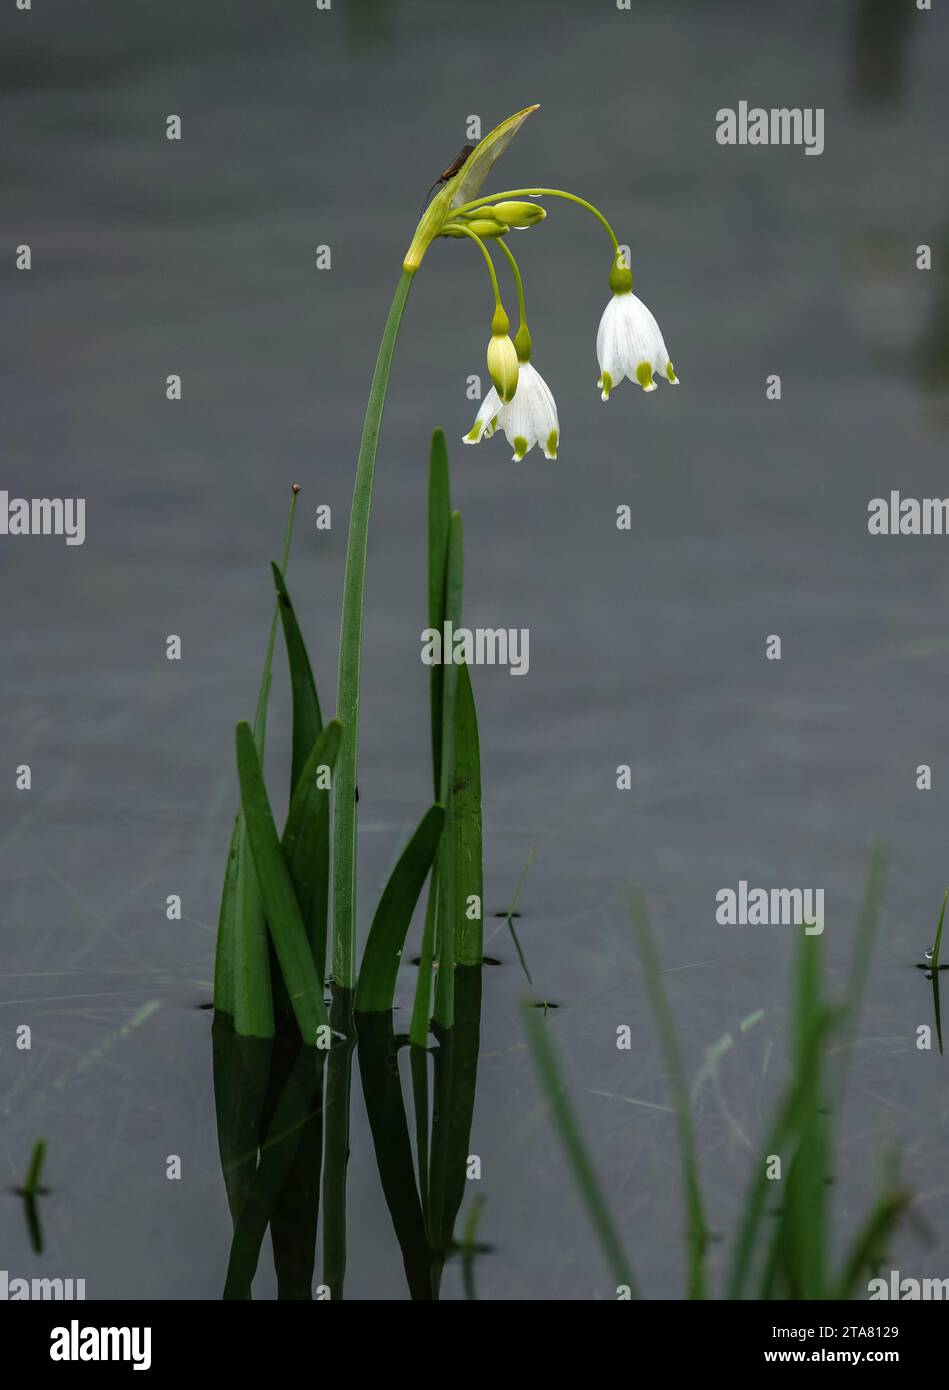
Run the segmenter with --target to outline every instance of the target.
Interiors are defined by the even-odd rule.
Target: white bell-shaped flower
[[[559,422],[555,400],[547,384],[529,361],[520,361],[516,393],[508,404],[502,402],[496,390],[492,388],[482,403],[471,430],[462,440],[472,445],[501,429],[514,451],[513,459],[520,462],[535,444],[540,446],[548,459],[556,459],[559,441]]]
[[[624,377],[636,382],[648,393],[656,389],[655,377],[662,377],[672,384],[679,384],[659,327],[648,307],[629,290],[614,294],[604,310],[597,333],[596,347],[600,373],[597,385],[605,402],[611,391]]]

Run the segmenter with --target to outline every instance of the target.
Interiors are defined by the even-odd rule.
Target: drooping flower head
[[[548,458],[557,458],[559,439],[558,409],[548,386],[531,362],[531,339],[527,324],[523,285],[518,265],[505,240],[509,231],[535,228],[547,215],[536,199],[547,196],[566,199],[590,212],[608,233],[613,249],[610,277],[612,296],[600,320],[595,344],[600,371],[597,383],[604,401],[624,377],[639,384],[646,393],[653,391],[660,376],[673,385],[679,383],[658,325],[648,307],[632,292],[632,276],[625,253],[606,218],[589,202],[564,190],[541,188],[512,189],[492,196],[478,196],[484,178],[524,121],[538,107],[530,106],[504,122],[481,141],[425,211],[404,262],[404,269],[414,274],[432,239],[442,236],[475,241],[487,262],[494,302],[486,364],[493,383],[464,442],[475,443],[503,431],[519,461],[537,444]],[[510,265],[517,289],[521,325],[513,341],[489,246],[498,245]]]
[[[627,267],[615,265],[609,279],[614,292],[603,313],[597,333],[596,349],[600,372],[597,385],[605,402],[612,389],[625,377],[638,383],[646,393],[656,390],[656,376],[662,377],[672,384],[679,384],[656,320],[648,308],[632,291],[632,275]]]

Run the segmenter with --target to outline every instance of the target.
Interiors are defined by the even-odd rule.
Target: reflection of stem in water
[[[505,919],[516,949],[521,967],[529,984],[533,987],[533,982],[514,924],[517,906],[523,885],[536,853],[536,847],[532,846],[529,851],[525,866],[517,883],[511,903],[505,915]]]
[[[480,1039],[481,967],[457,966],[455,974],[455,1026],[449,1030],[434,1029],[439,1045],[434,1055],[435,1072],[429,1174],[428,1232],[432,1253],[432,1286],[437,1296],[444,1262],[453,1249],[454,1225],[464,1197],[475,1097]]]
[[[461,1243],[463,1281],[466,1297],[470,1302],[477,1299],[474,1280],[474,1261],[476,1254],[481,1253],[486,1247],[479,1247],[476,1243],[477,1230],[485,1200],[483,1196],[477,1196],[473,1202],[467,1218]]]
[[[346,1218],[347,1168],[349,1152],[350,1106],[353,1052],[355,1045],[355,1031],[353,1019],[353,992],[335,988],[330,1019],[334,1040],[327,1059],[325,1111],[326,1136],[323,1181],[323,1277],[333,1300],[342,1299],[346,1265]]]
[[[474,1105],[480,1037],[481,967],[457,966],[455,973],[455,1023],[449,1030],[434,1026],[438,1044],[434,1054],[434,1088],[430,1138],[428,1131],[428,1052],[410,1046],[410,1061],[415,1109],[418,1186],[398,1067],[398,1044],[393,1031],[391,1014],[358,1014],[358,1050],[360,1073],[381,1184],[400,1248],[412,1300],[427,1301],[438,1298],[443,1267],[450,1253],[463,1248],[454,1244],[454,1225],[464,1197]]]
[[[428,1242],[419,1194],[416,1185],[415,1170],[399,1075],[398,1050],[393,1030],[391,1013],[362,1013],[358,1019],[358,1059],[364,1097],[383,1192],[400,1248],[411,1297],[418,1302],[432,1300]]]
[[[943,1042],[941,1024],[940,991],[940,983],[938,970],[934,970],[932,974],[932,980],[935,1020],[939,1049],[941,1056],[943,1053]]]
[[[940,965],[941,944],[946,913],[947,899],[949,899],[949,887],[944,892],[933,948],[925,953],[929,964],[933,989],[934,1013],[940,1054],[943,1055],[943,1044],[941,1024],[940,991],[940,983],[939,976],[940,970],[947,968]]]
[[[225,1299],[249,1299],[264,1236],[270,1225],[279,1299],[311,1299],[319,1199],[318,1180],[322,1133],[322,1092],[324,1053],[288,1040],[275,1042],[236,1035],[226,1018],[216,1017],[214,1027],[214,1079],[220,1153],[234,1229],[224,1294]]]
[[[24,1201],[24,1211],[32,1248],[35,1254],[43,1254],[43,1240],[37,1198],[49,1190],[39,1184],[46,1151],[46,1143],[42,1139],[36,1141],[33,1148],[26,1178],[22,1186],[17,1191]]]

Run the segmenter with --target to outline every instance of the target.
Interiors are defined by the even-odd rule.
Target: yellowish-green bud
[[[487,352],[487,361],[489,373],[500,398],[503,403],[509,403],[513,398],[517,389],[518,375],[518,355],[510,336],[505,332],[492,332]]]
[[[632,292],[633,278],[631,270],[619,263],[618,258],[612,267],[609,279],[610,287],[614,294],[622,294]]]
[[[465,234],[464,228],[483,239],[497,238],[506,234],[510,229],[507,224],[488,216],[469,217],[465,216],[457,221],[447,223],[443,230],[445,235],[462,238]]]
[[[519,362],[529,362],[531,355],[532,347],[531,336],[528,327],[526,323],[522,322],[514,339],[514,343]]]
[[[522,229],[534,226],[546,217],[546,210],[536,203],[524,201],[505,201],[478,209],[480,215],[487,215],[509,226]]]

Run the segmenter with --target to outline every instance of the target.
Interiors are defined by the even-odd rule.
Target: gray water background
[[[592,343],[607,293],[608,246],[593,222],[564,204],[518,240],[538,367],[558,397],[561,459],[512,463],[503,439],[465,450],[467,375],[482,373],[491,302],[475,249],[444,242],[432,248],[408,304],[379,451],[368,569],[360,775],[361,924],[429,794],[426,672],[417,658],[425,603],[424,477],[430,428],[445,426],[466,537],[466,621],[531,629],[530,674],[476,670],[486,809],[486,910],[504,910],[533,846],[518,926],[538,994],[563,1006],[548,1017],[598,1164],[648,1297],[681,1295],[683,1221],[669,1096],[632,946],[625,894],[634,883],[647,894],[690,1077],[726,1031],[737,1040],[695,1102],[712,1227],[733,1231],[749,1166],[783,1073],[792,942],[787,929],[716,926],[715,891],[738,883],[825,887],[830,983],[842,984],[870,841],[890,850],[882,932],[857,1045],[833,1196],[846,1234],[871,1198],[881,1152],[897,1143],[921,1224],[896,1241],[893,1264],[914,1276],[949,1274],[946,1059],[914,1046],[932,999],[918,970],[946,882],[947,538],[869,538],[866,501],[893,488],[916,497],[946,494],[947,19],[903,6],[703,4],[465,3],[210,4],[43,1],[28,16],[5,7],[1,37],[2,485],[13,495],[86,497],[87,543],[5,539],[0,547],[0,886],[0,1174],[15,1184],[37,1135],[49,1141],[44,1255],[31,1255],[19,1199],[0,1196],[0,1268],[86,1277],[89,1297],[220,1297],[230,1230],[216,1147],[207,1014],[219,885],[236,798],[232,726],[252,712],[271,604],[268,563],[280,545],[289,482],[304,488],[290,577],[326,708],[332,707],[346,525],[359,433],[378,336],[425,189],[463,141],[469,112],[490,125],[531,101],[542,103],[488,186],[561,185],[601,204],[632,251],[637,290],[658,317],[683,384],[646,397],[624,384],[602,405]],[[502,919],[490,919],[483,1047],[472,1149],[483,1159],[480,1297],[522,1299],[615,1296],[540,1102],[516,1008],[527,989]],[[405,1297],[401,1267],[354,1087],[348,1294]],[[825,108],[826,152],[717,146],[714,113],[739,102]],[[283,670],[274,688],[271,773],[277,787],[287,726]],[[32,245],[32,272],[13,270],[13,246]],[[935,245],[935,270],[915,270],[920,242]],[[183,402],[164,400],[168,373],[183,375]],[[318,503],[334,509],[329,534],[311,526]],[[332,245],[332,271],[313,270],[317,244]],[[164,139],[167,114],[183,116],[183,141]],[[15,791],[14,767],[32,765],[32,791]],[[167,894],[183,896],[184,920],[165,920]],[[915,790],[917,764],[933,765],[933,790]],[[183,661],[165,660],[167,634],[182,635]],[[782,375],[782,401],[765,400],[767,374]],[[632,790],[615,791],[617,764],[632,765]],[[14,1048],[19,1023],[33,1027],[32,1051]],[[256,1293],[274,1292],[266,1249]],[[783,660],[763,657],[771,633],[782,636]],[[170,1153],[184,1162],[181,1182],[164,1178]],[[632,1051],[615,1048],[618,1025],[632,1027]],[[632,507],[632,531],[615,529],[621,503]],[[448,1269],[445,1296],[461,1296],[458,1268]],[[398,994],[404,1011],[415,980],[407,967]]]

